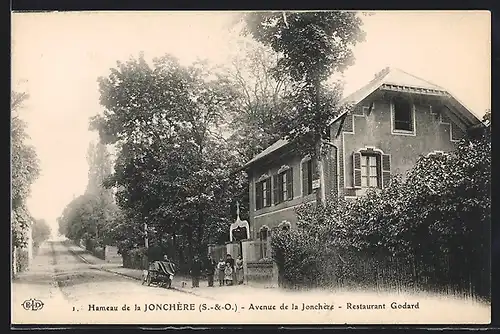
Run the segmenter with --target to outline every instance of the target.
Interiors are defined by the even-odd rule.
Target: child
[[[233,268],[230,263],[228,263],[226,262],[225,266],[224,275],[224,279],[227,285],[232,285],[233,281]]]
[[[224,273],[226,264],[223,257],[221,257],[220,260],[217,265],[218,274],[219,286],[225,285],[224,284]]]

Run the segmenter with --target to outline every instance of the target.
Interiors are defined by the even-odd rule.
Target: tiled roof
[[[255,161],[259,160],[263,157],[275,151],[284,146],[288,143],[288,141],[283,139],[280,139],[255,156],[248,162],[244,165],[247,166]]]
[[[387,67],[376,74],[374,79],[364,86],[339,101],[339,105],[350,104],[356,104],[362,101],[372,93],[384,85],[404,87],[423,90],[423,93],[429,92],[439,92],[452,98],[460,105],[463,112],[469,114],[468,116],[477,119],[477,117],[468,110],[462,103],[443,88],[430,82],[415,76],[404,71],[396,68]],[[254,162],[261,159],[271,153],[286,145],[289,141],[282,139],[280,139],[247,162],[244,167],[248,166]],[[331,124],[341,117],[345,112],[343,114],[338,116],[329,123]]]

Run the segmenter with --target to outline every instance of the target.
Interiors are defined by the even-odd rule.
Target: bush
[[[127,268],[138,269],[145,269],[148,263],[147,256],[147,250],[143,247],[138,248],[132,249],[122,253],[123,261],[123,266]]]
[[[289,287],[310,286],[318,284],[318,280],[321,280],[320,274],[321,272],[319,264],[321,260],[317,255],[322,253],[319,250],[316,242],[308,235],[296,230],[282,230],[280,229],[272,233],[271,245],[273,250],[273,259],[277,264],[279,272],[281,286]]]
[[[93,249],[92,254],[98,258],[105,260],[105,247],[98,246]]]
[[[419,158],[416,164],[407,174],[405,179],[396,175],[392,176],[390,186],[383,190],[370,191],[365,196],[349,201],[334,198],[327,200],[325,207],[307,203],[297,210],[299,230],[286,233],[279,231],[273,235],[272,244],[275,259],[286,283],[307,285],[328,283],[325,279],[350,284],[371,282],[376,285],[382,283],[392,285],[390,277],[405,281],[406,286],[438,289],[451,287],[469,294],[489,297],[490,285],[489,275],[491,204],[490,194],[491,182],[491,161],[489,137],[484,137],[460,142],[455,152]]]
[[[28,251],[25,249],[16,248],[16,269],[18,273],[21,272],[25,271],[28,269],[29,265]]]

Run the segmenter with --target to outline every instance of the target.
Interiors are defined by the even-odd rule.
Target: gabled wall
[[[367,147],[371,147],[390,156],[390,173],[404,175],[416,162],[420,155],[426,155],[434,151],[452,151],[456,144],[466,133],[448,117],[449,110],[442,104],[435,102],[430,103],[414,100],[414,121],[415,131],[411,134],[397,134],[392,131],[392,116],[390,95],[384,98],[376,98],[366,99],[357,105],[353,113],[346,117],[341,135],[335,140],[339,147],[340,162],[339,167],[339,186],[341,195],[350,196],[360,195],[362,191],[355,189],[353,179],[353,153]],[[373,108],[369,113],[369,106],[373,101]],[[336,128],[332,127],[332,134]]]

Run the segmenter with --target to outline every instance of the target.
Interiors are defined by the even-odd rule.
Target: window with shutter
[[[266,201],[264,205],[267,207],[271,206],[271,179],[269,178],[265,181],[266,187]]]
[[[378,156],[371,154],[361,154],[361,187],[364,188],[379,187],[379,171]]]
[[[288,200],[293,199],[293,172],[292,168],[289,168],[284,171],[280,173],[273,176],[273,180],[274,184],[273,186],[274,204],[278,204],[284,201]]]
[[[381,158],[382,160],[382,184],[383,188],[384,188],[388,187],[390,183],[391,171],[391,162],[390,155],[386,154],[382,154]]]
[[[302,163],[302,196],[306,196],[313,193],[312,185],[316,169],[316,165],[312,162],[314,161],[310,159]]]
[[[280,199],[279,196],[280,192],[280,188],[279,175],[274,175],[273,178],[273,203],[276,204],[280,203]]]
[[[288,200],[293,199],[293,172],[291,167],[290,169],[286,171],[285,175],[286,183],[286,197],[283,198],[286,198]]]
[[[315,178],[316,177],[317,167],[316,163],[312,160],[310,160],[310,193],[314,192],[313,191],[312,186],[312,182]]]
[[[361,161],[361,153],[357,152],[354,152],[352,157],[353,159],[353,186],[356,187],[361,187],[362,185]]]
[[[257,181],[255,185],[256,189],[255,191],[256,205],[256,209],[258,210],[271,205],[271,180],[272,179],[268,178],[266,179],[258,182]]]
[[[311,181],[310,174],[310,160],[309,160],[302,163],[302,195],[305,196],[309,194],[310,194],[310,184],[312,180]]]
[[[262,182],[257,182],[255,185],[256,189],[255,193],[256,201],[256,210],[259,210],[263,208],[262,188]]]
[[[381,152],[368,147],[366,150],[362,150],[358,152],[353,152],[353,183],[355,188],[384,188],[388,186],[390,181],[390,155],[384,154]]]

